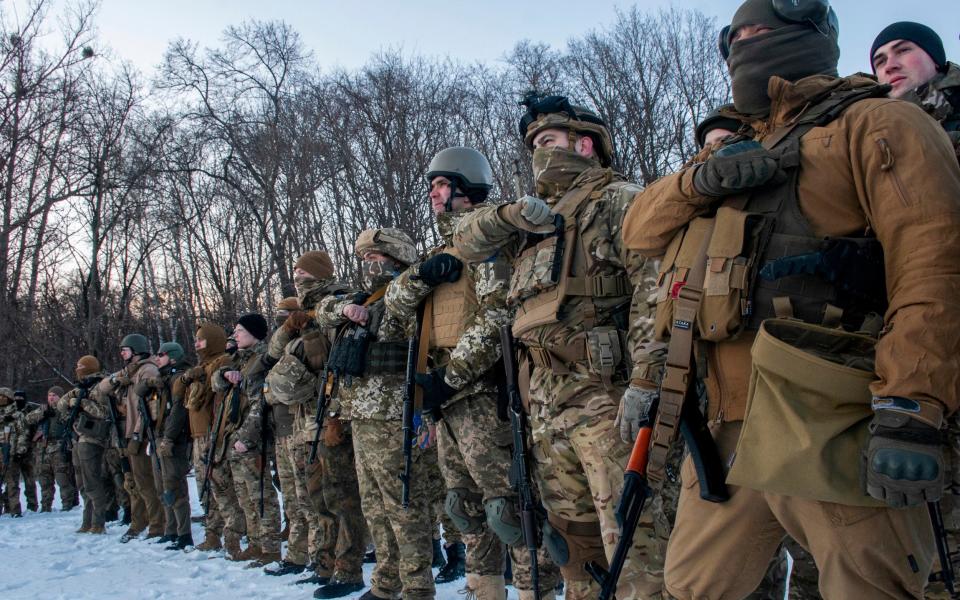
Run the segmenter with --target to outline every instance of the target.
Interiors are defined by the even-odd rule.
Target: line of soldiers
[[[310,570],[318,599],[344,596],[365,589],[361,567],[368,538],[376,549],[376,565],[364,598],[434,598],[440,498],[451,564],[463,563],[469,598],[505,599],[507,557],[520,598],[553,598],[562,579],[566,598],[765,598],[783,594],[785,552],[794,556],[792,598],[913,598],[950,593],[949,552],[937,556],[936,533],[946,538],[948,551],[960,542],[960,428],[956,416],[960,378],[960,163],[960,74],[929,27],[897,22],[879,35],[870,54],[877,77],[837,77],[838,23],[826,0],[745,0],[721,34],[720,49],[730,69],[734,103],[712,114],[695,132],[704,150],[680,170],[642,189],[614,172],[612,135],[601,117],[561,96],[527,95],[518,131],[532,155],[535,192],[502,205],[487,202],[494,178],[488,160],[473,148],[451,147],[436,154],[426,174],[441,244],[419,257],[410,235],[390,227],[364,230],[354,244],[364,278],[358,290],[335,280],[332,259],[323,251],[305,252],[292,267],[297,296],[280,301],[273,334],[262,314],[241,315],[233,329],[233,353],[221,326],[204,322],[195,333],[196,367],[177,343],[164,343],[151,358],[146,338],[132,333],[120,343],[124,369],[107,376],[91,356],[77,362],[78,386],[59,399],[61,415],[77,408],[85,532],[102,533],[109,500],[105,491],[106,452],[123,450],[121,470],[132,517],[124,542],[145,533],[188,549],[191,545],[186,475],[192,463],[206,513],[203,549],[282,575]],[[290,533],[282,555],[279,502],[268,473],[275,461]],[[511,420],[503,383],[516,380],[522,406]],[[533,498],[523,497],[522,473],[532,474]]]

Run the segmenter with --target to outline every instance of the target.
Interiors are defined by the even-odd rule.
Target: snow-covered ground
[[[0,596],[3,600],[36,599],[50,600],[61,599],[215,599],[255,598],[260,599],[309,599],[316,587],[294,585],[300,574],[281,577],[266,576],[260,569],[244,569],[245,563],[226,562],[219,553],[166,551],[163,545],[137,540],[122,545],[118,539],[126,528],[118,524],[108,524],[106,536],[95,536],[74,533],[80,525],[81,515],[79,507],[69,512],[60,512],[59,494],[53,512],[45,514],[26,512],[23,518],[0,517]],[[458,592],[463,586],[464,580],[437,586],[437,600],[463,600]],[[196,488],[191,477],[190,485],[194,515],[203,513],[197,501]],[[202,524],[193,523],[193,537],[199,543],[203,538]],[[367,584],[374,565],[364,565],[364,577]],[[509,587],[509,599],[517,599],[516,591]],[[362,592],[350,597],[359,598]]]

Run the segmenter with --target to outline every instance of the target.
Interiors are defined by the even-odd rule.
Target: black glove
[[[55,416],[57,411],[53,408],[48,406],[44,409],[43,414],[44,418],[51,418]]]
[[[938,500],[941,496],[944,467],[941,438],[939,430],[898,410],[877,409],[869,427],[871,433],[866,452],[866,488],[869,495],[895,508],[901,508]]]
[[[429,374],[415,374],[416,384],[422,388],[424,393],[423,406],[423,411],[431,413],[436,421],[441,418],[440,409],[443,404],[450,398],[459,391],[445,383],[445,368],[432,370]]]
[[[776,160],[767,149],[754,140],[745,140],[722,148],[710,156],[694,173],[693,184],[697,192],[706,196],[721,197],[738,193],[759,187],[773,180],[782,181],[785,177]]]
[[[429,286],[434,287],[442,283],[451,283],[456,281],[460,278],[463,267],[463,262],[451,255],[446,253],[440,253],[428,259],[421,264],[418,271],[418,275],[421,280]]]

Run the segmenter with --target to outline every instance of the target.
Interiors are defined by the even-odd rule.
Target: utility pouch
[[[296,353],[288,351],[284,353],[278,362],[267,374],[266,383],[269,387],[268,397],[272,404],[289,405],[301,404],[315,398],[316,392],[317,378],[296,355]],[[299,344],[303,343],[299,340],[295,340]]]
[[[786,319],[768,319],[762,323],[752,348],[752,369],[744,423],[727,483],[775,493],[849,505],[875,507],[885,505],[865,494],[861,482],[861,453],[867,442],[869,421],[873,415],[869,385],[874,379],[874,349],[876,340],[869,336]]]
[[[363,376],[366,370],[367,352],[370,341],[370,333],[364,327],[355,326],[345,333],[333,348],[328,363],[329,369],[338,374],[359,377]]]
[[[536,295],[545,290],[556,286],[559,282],[561,270],[559,266],[563,258],[562,252],[558,252],[558,245],[563,240],[562,235],[553,235],[522,252],[519,258],[511,280],[510,290],[507,299],[509,305],[516,305],[531,297]]]
[[[103,419],[97,419],[81,411],[76,420],[77,429],[81,435],[88,436],[98,440],[104,440],[109,438],[111,423]]]
[[[600,377],[601,381],[610,382],[622,364],[625,353],[622,337],[617,329],[613,327],[598,327],[587,331],[586,339],[588,366],[590,372]]]

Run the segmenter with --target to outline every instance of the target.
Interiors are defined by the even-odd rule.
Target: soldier
[[[478,207],[458,223],[453,245],[470,262],[505,254],[512,258],[514,268],[507,303],[518,308],[512,329],[525,353],[520,365],[521,381],[529,377],[528,401],[537,481],[549,517],[544,538],[567,583],[566,598],[597,597],[597,586],[582,565],[594,560],[602,565],[611,558],[620,534],[615,512],[623,484],[623,471],[632,448],[628,441],[640,427],[656,397],[657,362],[654,347],[646,345],[652,334],[652,264],[621,244],[620,223],[639,187],[624,180],[610,168],[613,155],[610,133],[598,115],[559,96],[543,98],[530,96],[518,129],[532,152],[536,191],[543,200],[529,195],[506,205]],[[642,518],[616,591],[617,597],[656,598],[662,588],[662,559],[669,527],[657,497]]]
[[[497,380],[494,373],[501,358],[500,327],[509,323],[512,317],[507,305],[510,265],[508,254],[499,252],[488,261],[464,266],[450,246],[455,228],[465,215],[485,202],[492,184],[492,172],[487,158],[472,148],[456,147],[444,149],[434,157],[425,176],[431,188],[429,199],[444,243],[430,251],[426,260],[413,266],[391,283],[386,294],[387,310],[407,320],[415,317],[418,306],[424,305],[422,334],[430,348],[428,373],[417,374],[417,382],[424,390],[423,410],[436,418],[440,466],[447,486],[446,510],[466,541],[467,591],[483,599],[504,598],[504,544],[509,544],[514,571],[513,582],[523,600],[533,598],[529,556],[523,544],[517,497],[510,483],[511,435],[509,423],[498,418]],[[541,597],[551,599],[559,576],[553,563],[541,564]]]
[[[288,503],[288,496],[293,496],[297,494],[284,491],[282,479],[280,473],[280,463],[277,453],[279,449],[279,440],[270,447],[274,450],[271,460],[274,471],[274,483],[283,498],[283,511],[284,525],[281,531],[281,539],[289,543],[291,522],[299,517],[293,515],[296,504],[295,497],[293,503]],[[282,327],[290,313],[299,309],[299,302],[295,295],[281,299],[277,304],[274,315],[275,333],[277,329]],[[278,427],[277,415],[272,412],[274,427]],[[266,401],[270,403],[269,397],[265,395]],[[268,342],[268,351],[271,346]]]
[[[166,550],[183,550],[194,545],[191,528],[189,495],[186,478],[190,463],[190,441],[188,417],[184,401],[187,385],[182,376],[183,372],[191,366],[185,362],[185,354],[181,345],[175,342],[162,343],[153,359],[159,369],[160,377],[142,381],[137,390],[138,396],[149,399],[146,405],[154,432],[156,447],[150,450],[157,455],[152,462],[155,487],[161,491],[165,525],[164,534],[157,543],[170,543]]]
[[[37,410],[28,414],[26,418],[27,424],[35,427],[34,442],[37,448],[35,452],[35,471],[40,484],[41,498],[41,512],[51,512],[55,493],[55,484],[59,485],[62,510],[69,511],[79,503],[79,496],[74,479],[74,471],[71,459],[71,455],[64,438],[72,435],[65,426],[66,415],[59,414],[56,409],[57,404],[64,391],[60,386],[53,386],[48,390],[46,400],[48,405],[42,410]]]
[[[28,402],[25,390],[17,389],[14,394],[17,408],[21,413],[25,420],[28,449],[26,454],[19,460],[21,474],[24,485],[23,492],[26,499],[27,509],[32,512],[37,512],[39,507],[37,492],[37,486],[38,480],[36,470],[35,436],[37,432],[37,422],[35,418],[28,421],[27,417],[32,414],[38,412],[33,405]]]
[[[21,467],[28,452],[28,429],[21,411],[17,408],[14,391],[3,386],[0,390],[0,452],[2,452],[2,463],[0,467],[3,472],[4,491],[6,500],[5,511],[11,516],[17,518],[22,517],[20,501],[20,490],[19,483],[21,475]]]
[[[419,446],[414,448],[409,507],[405,510],[401,504],[401,482],[398,476],[404,469],[402,417],[402,401],[408,345],[404,340],[412,325],[386,314],[383,298],[387,284],[418,258],[414,243],[407,234],[392,227],[362,231],[355,244],[356,253],[363,261],[363,296],[343,295],[324,298],[316,307],[316,322],[323,328],[338,328],[337,351],[341,357],[358,357],[358,362],[337,363],[331,358],[339,378],[327,418],[350,423],[363,513],[375,544],[377,561],[371,580],[371,588],[361,597],[366,600],[381,598],[434,598],[435,586],[431,570],[432,554],[429,495]],[[314,596],[325,597],[323,587]]]
[[[957,408],[958,310],[956,302],[960,175],[948,138],[916,106],[883,98],[887,89],[863,77],[837,78],[838,28],[835,14],[825,2],[792,4],[747,0],[721,34],[721,49],[731,73],[734,106],[757,134],[649,186],[634,203],[623,224],[626,244],[650,257],[664,256],[659,275],[658,335],[670,341],[671,362],[664,377],[660,410],[684,392],[688,364],[706,365],[707,414],[725,473],[729,500],[709,502],[689,457],[683,465],[680,504],[666,559],[666,589],[675,598],[744,597],[759,583],[772,555],[786,533],[811,553],[820,569],[819,592],[827,598],[922,598],[934,552],[926,501],[938,498],[943,470],[938,431],[942,419]],[[751,265],[760,272],[752,276],[740,266]]]
[[[131,472],[125,475],[125,488],[131,499],[132,521],[128,529],[120,538],[121,543],[129,542],[146,529],[146,540],[162,537],[165,524],[162,507],[154,482],[151,458],[147,453],[147,438],[138,405],[140,397],[137,392],[142,381],[159,377],[159,369],[150,359],[149,341],[143,335],[135,333],[124,337],[120,344],[120,355],[125,364],[122,370],[99,382],[100,392],[111,393],[117,400],[117,411],[125,418],[124,429],[127,439],[125,453],[129,460]]]
[[[72,424],[73,432],[78,437],[73,449],[74,460],[80,467],[80,487],[84,502],[81,526],[76,533],[104,534],[107,508],[109,503],[106,485],[113,485],[104,474],[105,466],[104,454],[108,447],[116,445],[117,430],[112,419],[107,392],[99,384],[105,377],[98,359],[89,354],[78,359],[75,369],[76,386],[60,398],[57,407],[59,413],[73,415]]]
[[[429,473],[428,480],[430,487],[431,520],[434,524],[432,533],[433,541],[433,568],[438,568],[439,572],[435,578],[435,583],[448,583],[465,577],[466,565],[466,550],[461,533],[453,523],[445,509],[447,489],[439,464],[439,452],[436,445],[437,431],[435,423],[429,423],[427,428],[420,432],[429,436],[430,444],[422,457]]]
[[[252,313],[240,316],[234,329],[234,336],[238,347],[228,364],[219,368],[213,375],[213,390],[223,393],[231,392],[220,425],[224,432],[222,444],[218,449],[218,456],[226,456],[239,503],[242,510],[249,542],[247,549],[236,557],[230,556],[233,560],[254,561],[250,566],[261,566],[280,559],[280,528],[279,503],[273,486],[267,483],[263,487],[263,513],[259,512],[261,481],[266,478],[267,462],[262,459],[264,446],[270,442],[270,427],[266,419],[266,406],[262,395],[266,369],[260,358],[266,349],[263,340],[268,336],[267,320],[260,314]],[[215,477],[218,493],[225,482],[217,481]],[[239,394],[231,393],[239,387]]]
[[[875,39],[871,49],[871,64],[880,82],[893,86],[888,96],[912,102],[918,105],[940,123],[947,132],[960,160],[960,66],[947,61],[942,41],[933,30],[922,24],[910,22],[897,22],[884,29]]]
[[[224,402],[229,400],[223,393],[214,391],[212,383],[213,373],[230,363],[230,355],[226,353],[226,335],[223,328],[211,322],[204,322],[198,327],[195,337],[194,346],[201,364],[187,370],[182,378],[188,386],[186,403],[193,440],[193,455],[192,460],[195,471],[198,496],[205,487],[208,492],[202,496],[206,507],[204,520],[205,540],[195,548],[205,551],[219,550],[225,547],[228,559],[235,559],[241,553],[240,538],[246,532],[245,521],[237,499],[229,463],[223,459],[223,430],[219,429],[213,455],[208,466],[209,451],[213,436],[213,423]],[[211,474],[210,481],[206,482],[208,468]]]

